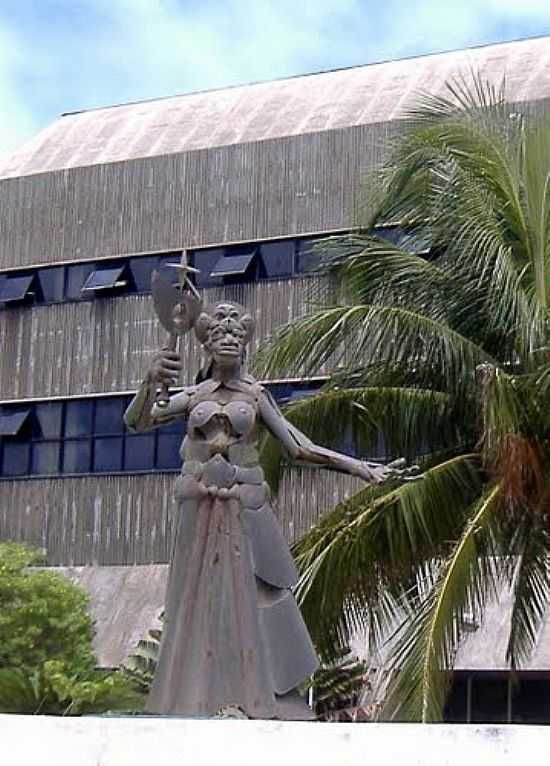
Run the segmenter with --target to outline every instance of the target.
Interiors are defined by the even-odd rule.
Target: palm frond
[[[519,557],[514,579],[511,624],[506,656],[512,667],[516,668],[529,659],[538,639],[539,630],[547,612],[550,595],[550,570],[548,560],[548,553],[550,542],[548,531],[538,520],[528,516],[522,519],[520,528],[513,537]],[[547,513],[550,508],[550,493],[546,499]]]
[[[329,385],[316,394],[291,403],[282,409],[288,420],[319,444],[338,449],[369,459],[382,457],[386,460],[397,457],[404,457],[410,462],[419,460],[421,456],[432,453],[449,444],[461,442],[461,435],[452,398],[447,394],[427,389],[382,386],[347,388],[333,387]],[[290,465],[285,461],[279,444],[272,436],[266,436],[262,448],[262,464],[268,482],[273,490],[277,490],[282,471]]]
[[[448,558],[441,561],[436,581],[425,598],[420,598],[415,616],[405,624],[403,633],[392,659],[393,680],[389,687],[384,707],[386,715],[404,720],[418,720],[425,722],[441,720],[455,651],[462,637],[465,613],[471,611],[481,617],[488,596],[496,594],[498,586],[498,572],[493,555],[496,551],[494,534],[495,512],[498,505],[499,487],[497,483],[472,509],[470,518]]]
[[[529,253],[533,288],[540,306],[546,310],[550,309],[550,122],[546,121],[535,125],[525,132],[525,143],[523,157],[523,169],[525,181],[525,204],[529,221],[530,243]]]
[[[420,90],[415,96],[414,102],[403,111],[403,119],[410,130],[420,127],[427,123],[431,125],[435,122],[446,121],[457,116],[472,116],[477,122],[481,116],[486,123],[489,119],[491,125],[502,123],[502,116],[506,116],[512,111],[506,99],[506,82],[504,78],[496,85],[486,80],[476,70],[471,70],[467,73],[463,73],[449,79],[444,85],[448,95],[435,94]]]
[[[446,552],[450,541],[459,535],[468,508],[480,490],[481,483],[476,454],[455,457],[426,471],[421,480],[389,489],[368,486],[337,507],[293,547],[301,577],[296,593],[307,623],[319,649],[330,656],[331,647],[345,645],[356,630],[390,621],[393,610],[393,594],[400,593],[415,579],[419,563]]]
[[[398,306],[360,304],[352,306],[338,306],[326,308],[283,326],[268,345],[261,351],[255,361],[255,369],[260,375],[267,376],[278,374],[320,374],[328,362],[335,367],[340,363],[348,366],[358,359],[366,359],[369,363],[406,364],[413,369],[425,370],[424,383],[430,385],[434,372],[439,375],[448,391],[463,391],[465,386],[471,385],[476,367],[482,363],[498,364],[484,349],[442,322]]]

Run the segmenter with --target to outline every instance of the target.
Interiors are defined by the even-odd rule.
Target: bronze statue
[[[297,580],[297,571],[270,505],[269,490],[259,463],[258,444],[263,428],[280,441],[290,459],[331,468],[362,477],[365,481],[378,483],[394,473],[391,468],[355,459],[316,445],[284,418],[269,391],[246,372],[245,352],[254,330],[254,319],[242,306],[226,300],[204,308],[196,291],[170,294],[170,288],[156,283],[159,316],[172,335],[193,329],[205,352],[208,361],[194,384],[171,396],[165,395],[181,371],[180,356],[170,348],[159,352],[124,417],[131,430],[146,430],[178,418],[187,418],[187,433],[181,446],[182,470],[174,485],[179,511],[165,605],[165,621],[159,663],[146,708],[151,713],[197,716],[215,715],[222,707],[236,706],[253,718],[310,719],[311,710],[295,690],[318,667],[318,659],[291,591]]]

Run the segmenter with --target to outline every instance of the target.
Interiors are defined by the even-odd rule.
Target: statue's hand
[[[420,469],[418,465],[408,466],[402,457],[387,464],[383,464],[360,460],[356,461],[357,465],[354,473],[369,483],[374,484],[381,484],[393,481],[406,481],[415,480],[421,478]]]
[[[177,382],[178,376],[182,369],[181,358],[177,352],[165,349],[161,349],[154,357],[148,372],[149,379],[156,385],[174,386]]]

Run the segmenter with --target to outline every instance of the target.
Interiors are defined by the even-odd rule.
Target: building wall
[[[52,262],[156,251],[348,228],[354,222],[356,195],[367,170],[372,168],[380,157],[390,129],[387,124],[370,125],[245,144],[219,147],[182,153],[0,180],[2,215],[0,223],[0,264],[2,269]]]
[[[364,180],[383,155],[388,139],[395,133],[396,124],[381,123],[233,145],[1,180],[0,271],[34,265],[83,260],[311,233],[345,230],[357,220]],[[133,390],[138,385],[152,353],[163,344],[164,335],[153,313],[150,296],[136,295],[82,302],[7,309],[0,312],[0,400],[8,401]],[[160,475],[110,476],[0,481],[0,538],[25,540],[48,548],[51,563],[71,565],[91,563],[127,564],[166,561],[170,549],[171,527],[170,517],[172,474]],[[223,294],[248,306],[256,316],[258,327],[256,346],[279,325],[303,313],[315,279],[301,278],[225,287]],[[284,483],[279,502],[280,519],[290,540],[302,533],[331,505],[357,484],[346,477],[307,472]],[[193,377],[200,361],[195,343],[186,338],[183,351],[187,382]],[[207,290],[207,300],[219,297],[221,289]]]
[[[380,157],[389,128],[384,124],[307,135],[40,174],[0,181],[3,211],[0,221],[0,269],[139,253],[176,250],[185,246],[216,244],[347,229],[355,220],[358,193],[366,172]],[[134,390],[139,383],[152,354],[163,344],[165,335],[155,317],[150,295],[132,295],[72,303],[14,307],[0,312],[0,400],[8,401]],[[170,552],[173,514],[172,492],[173,474],[138,475],[101,475],[61,478],[0,481],[0,538],[26,541],[47,549],[49,562],[60,565],[165,563]],[[242,302],[254,313],[257,323],[256,347],[279,325],[302,314],[313,291],[319,287],[318,278],[304,277],[206,289],[206,301],[223,296]],[[283,481],[278,504],[280,520],[290,541],[296,538],[358,482],[338,475],[305,471]],[[190,336],[183,341],[184,382],[191,382],[201,361],[196,342]]]
[[[166,333],[157,320],[150,295],[132,295],[113,298],[102,297],[95,300],[39,306],[13,307],[0,312],[0,401],[37,397],[41,398],[134,390],[142,379],[151,357],[166,342]],[[309,299],[319,288],[319,278],[302,277],[290,279],[232,285],[224,288],[211,288],[204,291],[205,302],[212,302],[223,296],[244,304],[255,315],[257,330],[252,346],[252,352],[270,335],[274,328],[301,315]],[[201,362],[199,346],[192,333],[182,338],[181,349],[184,366],[182,383],[192,383]]]
[[[66,566],[164,563],[169,559],[177,507],[171,496],[176,476],[172,473],[74,477],[0,481],[0,539],[24,541],[47,550],[49,564]],[[291,472],[282,482],[275,509],[286,537],[290,542],[303,534],[314,522],[340,498],[345,497],[352,488],[359,488],[361,482],[339,474],[309,470]]]

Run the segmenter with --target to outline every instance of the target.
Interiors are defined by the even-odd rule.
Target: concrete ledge
[[[531,726],[488,726],[389,724],[343,724],[224,720],[159,719],[153,718],[60,718],[36,716],[0,715],[0,737],[3,763],[10,766],[149,766],[156,764],[163,766],[259,766],[288,766],[310,764],[317,766],[350,766],[381,763],[385,766],[446,766],[482,764],[486,766],[516,766],[520,763],[539,763],[550,747],[550,728]]]

